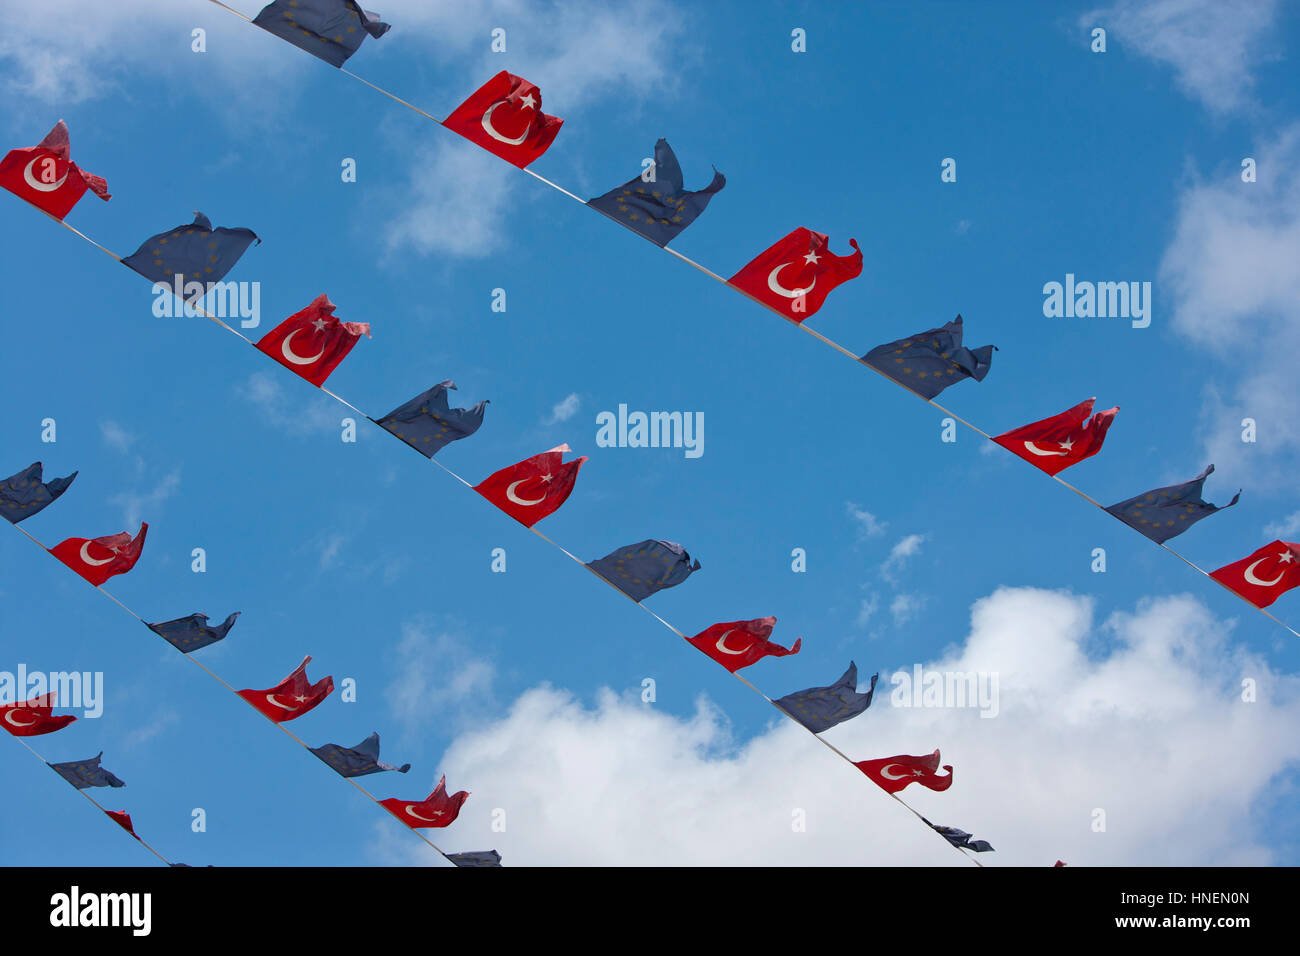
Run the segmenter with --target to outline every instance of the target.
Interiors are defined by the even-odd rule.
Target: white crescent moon
[[[89,557],[86,549],[90,541],[85,541],[81,547],[79,554],[80,559],[88,565],[95,566],[100,566],[110,563],[116,556],[103,560],[95,560]]]
[[[1249,583],[1253,585],[1265,587],[1271,587],[1276,585],[1282,580],[1285,575],[1285,569],[1276,578],[1270,581],[1261,580],[1253,573],[1255,568],[1264,561],[1267,557],[1256,561],[1247,567],[1244,573],[1244,579]]]
[[[298,708],[295,706],[287,706],[279,702],[275,698],[275,694],[269,693],[265,695],[267,702],[276,707],[288,711],[294,711]]]
[[[1046,451],[1039,448],[1031,441],[1022,442],[1027,451],[1038,456],[1065,456],[1069,453],[1065,450],[1053,451]]]
[[[313,364],[323,356],[324,348],[314,356],[309,358],[303,358],[292,351],[290,344],[293,337],[300,329],[295,329],[282,341],[282,355],[286,360],[295,365],[308,365]]]
[[[513,503],[523,506],[531,506],[539,504],[547,498],[545,494],[540,498],[533,500],[527,500],[519,498],[515,493],[515,487],[530,479],[521,479],[510,484],[506,491],[506,498]]]
[[[481,121],[484,129],[493,139],[508,145],[521,145],[527,137],[531,127],[525,129],[524,133],[517,138],[512,139],[503,136],[496,131],[491,121],[491,117],[496,108],[507,101],[503,100],[495,103],[484,113]]]
[[[44,183],[35,179],[32,174],[32,168],[37,161],[53,158],[47,155],[33,158],[24,169],[24,178],[27,185],[34,190],[42,192],[52,192],[61,188],[68,178],[68,171],[55,183]]]
[[[733,655],[739,655],[744,653],[752,647],[752,643],[748,645],[743,649],[738,651],[729,649],[725,643],[728,636],[733,633],[734,629],[729,629],[721,635],[715,646],[720,652]]]
[[[11,710],[6,710],[4,717],[5,722],[12,726],[17,727],[29,727],[34,725],[36,721],[29,722],[25,723],[19,722],[14,719],[15,713]]]
[[[889,763],[881,767],[880,772],[881,776],[889,780],[895,780],[904,779],[908,776],[907,774],[899,775],[892,774],[888,771],[890,767],[901,766],[895,763]]]
[[[790,290],[783,287],[777,278],[781,270],[792,263],[785,262],[770,271],[768,278],[768,285],[770,290],[779,295],[792,299],[805,295],[813,289],[816,281],[816,276],[808,287],[801,289]]]
[[[409,804],[405,809],[405,812],[414,818],[426,822],[438,822],[437,818],[432,818],[426,817],[416,812]]]

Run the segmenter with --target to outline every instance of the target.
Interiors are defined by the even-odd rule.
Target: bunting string
[[[854,352],[803,322],[796,322],[769,304],[731,283],[727,279],[695,260],[668,246],[650,243],[656,247],[717,282],[748,299],[894,385],[904,389],[939,412],[989,441],[994,441],[993,436],[968,420],[870,365]],[[1154,542],[1195,571],[1262,614],[1298,638],[1300,632],[1281,620],[1265,608],[1259,607],[1218,580],[1184,555],[1160,542]],[[571,191],[527,167],[515,167],[536,180],[637,235],[641,235],[599,207],[590,204]],[[338,67],[339,71],[443,128],[443,121],[417,106],[343,67]],[[1119,520],[1098,501],[1058,475],[1047,475],[1054,481],[1114,519]],[[252,25],[252,18],[218,0],[207,0]]]

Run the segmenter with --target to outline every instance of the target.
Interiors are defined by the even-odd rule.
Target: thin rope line
[[[171,862],[149,843],[133,831],[127,831],[114,821],[116,826],[120,829],[135,837],[136,841],[166,865],[172,866]],[[10,736],[25,748],[43,764],[53,770],[53,766],[37,751],[22,738],[14,735]],[[110,812],[81,788],[72,787],[77,792],[106,815]]]

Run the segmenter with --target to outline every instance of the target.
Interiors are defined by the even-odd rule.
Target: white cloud
[[[426,726],[430,717],[455,709],[459,720],[469,720],[491,703],[495,668],[491,661],[472,652],[466,640],[454,629],[440,628],[438,622],[426,616],[421,616],[403,623],[401,638],[396,649],[396,678],[385,691],[391,712],[411,734]]]
[[[1073,865],[1255,865],[1273,862],[1267,829],[1259,826],[1257,803],[1269,800],[1300,757],[1300,678],[1272,673],[1267,662],[1227,642],[1230,628],[1188,595],[1147,601],[1098,625],[1089,600],[1061,592],[1004,588],[974,605],[969,637],[946,658],[925,666],[1000,674],[999,715],[985,720],[976,711],[891,707],[887,672],[869,712],[828,732],[828,738],[854,759],[941,749],[943,760],[955,766],[955,784],[945,793],[908,789],[902,796],[934,822],[960,827],[995,845],[985,864],[1050,866],[1058,857]],[[680,718],[641,702],[638,693],[599,692],[593,707],[545,684],[523,693],[506,716],[457,736],[438,767],[453,788],[472,791],[462,816],[439,842],[457,849],[499,849],[506,865],[969,865],[908,813],[788,721],[780,721],[750,740],[736,744],[725,717],[702,697],[692,715]],[[389,863],[428,858],[399,828],[384,822],[377,856]],[[1252,704],[1239,700],[1242,677],[1256,679],[1260,697]],[[792,832],[792,811],[806,811],[808,832]],[[507,832],[491,831],[494,808],[507,813]],[[1107,812],[1106,832],[1091,830],[1094,808]],[[701,684],[726,675],[700,670]]]
[[[267,422],[292,434],[303,435],[325,431],[341,432],[341,422],[344,417],[355,417],[350,411],[333,400],[319,395],[301,396],[290,396],[277,376],[270,372],[260,371],[251,374],[246,381],[235,386],[236,394],[257,407]],[[366,430],[358,423],[357,438],[361,438]]]
[[[1252,71],[1264,57],[1262,51],[1273,30],[1276,10],[1275,0],[1255,0],[1249,3],[1224,3],[1219,0],[1124,0],[1111,8],[1089,12],[1079,20],[1083,28],[1106,27],[1111,45],[1117,38],[1122,46],[1173,68],[1178,86],[1190,97],[1200,100],[1210,111],[1221,114],[1250,106],[1254,82]]]
[[[580,404],[580,399],[577,393],[571,393],[561,401],[553,406],[550,413],[544,420],[545,425],[552,425],[570,420],[578,411]]]
[[[1276,539],[1287,538],[1300,532],[1300,511],[1296,511],[1280,520],[1269,524],[1263,530],[1264,536]]]
[[[920,595],[900,593],[893,598],[890,605],[890,612],[896,626],[901,626],[911,620],[924,604],[924,599]]]
[[[846,512],[857,524],[860,537],[876,537],[884,534],[888,526],[886,522],[881,521],[873,514],[865,510],[855,502],[846,502]]]
[[[148,521],[156,518],[158,510],[162,503],[176,494],[180,486],[180,470],[174,470],[162,478],[151,490],[144,492],[123,492],[111,497],[110,502],[123,508],[125,525],[128,529],[137,528],[142,520]]]
[[[891,582],[895,581],[894,573],[902,569],[910,559],[920,552],[921,546],[927,539],[929,535],[919,534],[909,534],[900,539],[892,548],[886,560],[881,566],[880,571],[882,578]]]
[[[116,422],[107,420],[100,423],[101,437],[106,445],[120,452],[125,453],[134,441],[134,436]]]
[[[873,593],[861,600],[858,613],[855,622],[857,627],[864,629],[875,614],[879,607],[879,599],[877,594]]]

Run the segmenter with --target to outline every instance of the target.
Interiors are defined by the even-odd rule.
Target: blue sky
[[[647,604],[689,634],[720,621],[776,615],[778,642],[804,637],[803,652],[744,672],[772,697],[836,679],[852,659],[883,682],[870,712],[827,735],[855,759],[941,750],[958,778],[948,793],[903,793],[925,815],[993,842],[989,864],[1300,863],[1300,836],[1287,809],[1300,750],[1296,639],[1156,547],[969,431],[944,444],[936,411],[639,239],[391,101],[206,2],[0,4],[11,26],[0,46],[6,148],[35,145],[60,116],[70,125],[74,161],[109,180],[111,203],[85,197],[67,221],[122,255],[200,209],[218,225],[251,227],[262,237],[229,278],[261,282],[262,332],[326,291],[343,319],[373,325],[328,385],[375,417],[448,377],[458,406],[491,399],[483,429],[438,457],[470,481],[564,441],[589,458],[570,501],[539,528],[585,560],[650,536],[684,543],[704,570]],[[1243,500],[1171,544],[1210,570],[1300,529],[1293,482],[1300,430],[1291,420],[1300,214],[1300,98],[1287,63],[1300,38],[1296,13],[1264,2],[1231,17],[1213,4],[851,6],[847,4],[416,4],[381,4],[392,31],[349,60],[349,69],[442,117],[500,68],[528,77],[566,126],[534,170],[587,197],[628,180],[665,135],[694,189],[720,168],[729,184],[673,246],[725,276],[798,225],[829,234],[839,255],[857,238],[865,266],[808,324],[858,352],[964,315],[968,345],[998,345],[989,378],[947,391],[941,402],[994,434],[1060,411],[1091,395],[1122,409],[1101,453],[1062,475],[1107,504],[1216,466],[1209,501]],[[455,481],[364,421],[354,445],[339,440],[345,409],[203,319],[155,318],[149,284],[7,194],[0,248],[7,283],[0,472],[43,460],[48,477],[81,471],[67,495],[22,526],[46,543],[151,525],[142,561],[106,587],[148,620],[243,611],[228,640],[197,655],[236,687],[269,687],[311,653],[310,675],[356,679],[359,701],[331,700],[289,727],[310,744],[353,744],[378,729],[385,760],[414,768],[362,781],[379,797],[423,798],[441,775],[472,794],[456,825],[432,836],[447,851],[498,848],[507,863],[963,863],[939,840],[710,661]],[[16,531],[0,536],[3,669],[103,671],[106,713],[32,743],[56,762],[98,753],[128,787],[95,792],[170,859],[220,865],[437,863],[416,838]],[[0,748],[10,804],[0,823],[5,864],[149,864],[144,855],[14,743]],[[887,676],[917,665],[1001,673],[1001,714],[889,707]],[[1153,322],[1044,318],[1042,285],[1065,277],[1154,283]],[[704,413],[704,454],[595,446],[597,413],[628,408]],[[1260,422],[1257,444],[1238,440],[1244,416]],[[507,54],[488,52],[492,28],[507,29]],[[1108,29],[1106,53],[1089,51],[1092,27]],[[1257,159],[1258,182],[1241,182],[1241,158]],[[207,549],[207,573],[190,572],[192,548]],[[1300,597],[1272,609],[1296,626]],[[190,52],[191,29],[207,30],[207,53]],[[957,159],[957,183],[939,181],[944,157]],[[791,572],[791,549],[807,550],[807,573]],[[41,443],[42,419],[57,420],[57,443]],[[490,572],[492,549],[506,549],[507,573]],[[790,51],[793,28],[807,30],[807,53]],[[343,159],[357,160],[357,183],[340,182]],[[1107,572],[1091,572],[1093,548],[1106,549]]]

